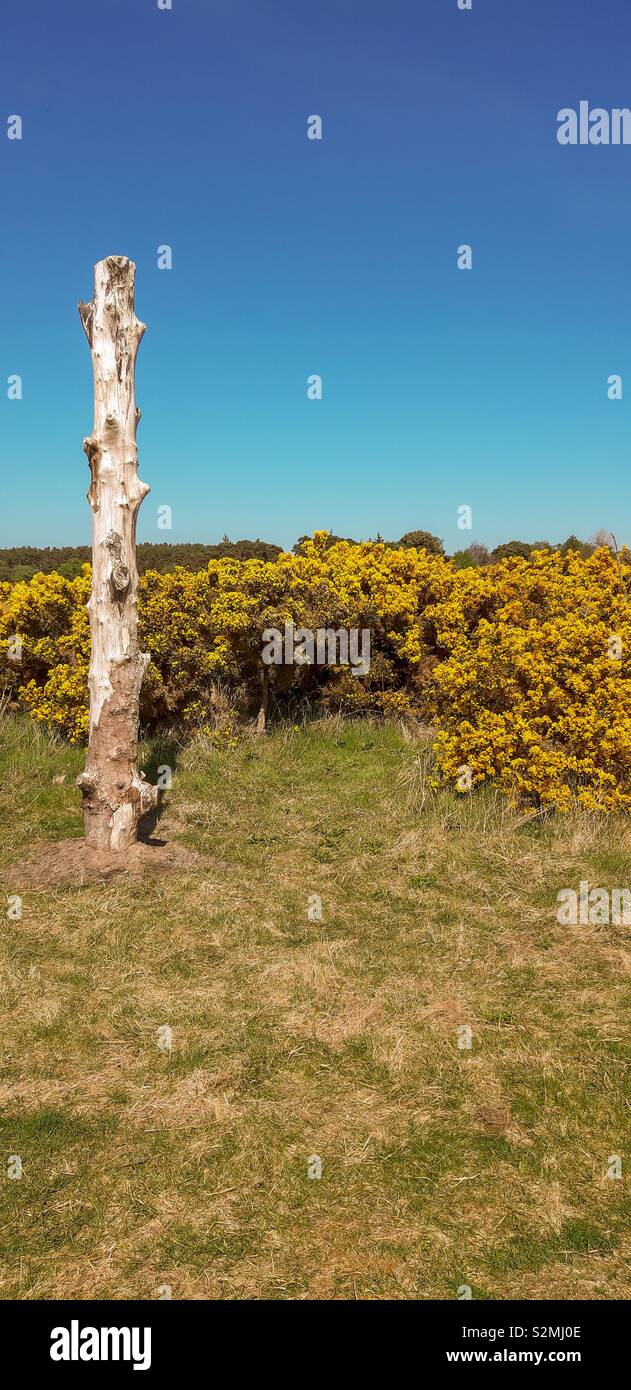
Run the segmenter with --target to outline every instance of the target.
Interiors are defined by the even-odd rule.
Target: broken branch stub
[[[88,607],[91,632],[89,741],[85,771],[76,779],[82,792],[86,843],[110,850],[121,851],[136,841],[140,818],[157,805],[158,789],[150,785],[136,767],[141,684],[150,656],[138,650],[137,617],[136,517],[140,504],[150,488],[138,478],[136,432],[139,415],[135,400],[135,359],[145,327],[134,315],[134,264],[125,257],[109,256],[94,267],[94,295],[90,304],[79,303],[79,311],[91,352],[94,377],[94,429],[83,445],[92,474],[88,495],[93,520],[92,589]]]

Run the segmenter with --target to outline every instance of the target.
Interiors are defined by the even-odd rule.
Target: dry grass
[[[3,1030],[0,1097],[3,1168],[10,1153],[23,1158],[22,1180],[1,1179],[0,1297],[9,1298],[154,1298],[166,1283],[176,1298],[266,1299],[453,1298],[462,1283],[484,1298],[629,1298],[629,1183],[606,1177],[609,1155],[629,1153],[625,1043],[631,964],[628,928],[558,925],[555,894],[583,878],[606,887],[628,884],[630,826],[619,821],[529,820],[492,795],[466,798],[430,792],[425,749],[400,728],[335,723],[282,731],[224,754],[196,747],[180,753],[161,831],[226,864],[145,883],[134,880],[24,892],[22,921],[0,920]],[[15,720],[2,724],[0,812],[4,843],[3,892],[21,894],[10,867],[36,842],[82,833],[74,778],[82,757]],[[323,921],[307,920],[308,894],[322,897]],[[174,761],[176,750],[147,749],[148,765]],[[173,1029],[173,1052],[159,1051],[158,1028]],[[473,1028],[472,1050],[457,1048],[461,1025]],[[308,1179],[308,1161],[319,1155],[322,1179]]]

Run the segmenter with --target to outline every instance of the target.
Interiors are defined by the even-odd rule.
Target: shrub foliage
[[[213,558],[197,573],[178,566],[170,574],[149,570],[140,579],[139,607],[142,645],[152,656],[143,688],[141,714],[145,727],[176,728],[186,733],[203,726],[220,690],[229,691],[244,714],[256,712],[264,675],[269,672],[276,707],[386,713],[420,718],[435,727],[436,777],[472,784],[487,780],[544,806],[568,807],[574,801],[591,810],[631,809],[631,552],[598,548],[587,556],[572,548],[509,556],[485,566],[460,568],[440,554],[405,544],[334,542],[323,532],[275,558]],[[29,581],[0,584],[0,656],[6,696],[77,743],[86,736],[90,568],[86,563],[77,577],[38,573]],[[358,678],[346,667],[262,667],[262,631],[289,622],[305,628],[370,628],[371,664],[369,675]]]

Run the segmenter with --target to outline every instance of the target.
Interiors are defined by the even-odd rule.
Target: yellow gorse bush
[[[436,779],[462,784],[463,767],[473,787],[487,780],[540,804],[566,808],[574,802],[594,811],[631,807],[631,552],[614,555],[604,547],[585,560],[576,553],[543,552],[475,569],[456,570],[449,561],[420,550],[391,548],[381,543],[328,543],[326,533],[316,533],[299,555],[283,554],[275,561],[218,559],[201,572],[146,573],[139,583],[141,644],[152,656],[143,688],[141,714],[146,727],[198,728],[220,685],[239,691],[243,710],[254,710],[261,691],[263,629],[292,622],[298,627],[370,628],[371,668],[361,680],[344,668],[266,667],[279,700],[299,697],[327,708],[419,716],[435,727]],[[5,685],[33,717],[61,730],[75,743],[86,735],[90,567],[75,580],[41,573],[28,582],[0,585],[0,650]],[[18,638],[21,659],[9,656]]]
[[[624,551],[618,560],[604,547],[585,560],[572,551],[565,556],[536,552],[530,561],[514,559],[481,569],[460,571],[448,600],[437,603],[426,615],[434,625],[438,661],[428,692],[427,712],[437,726],[437,765],[442,778],[457,778],[460,766],[470,767],[473,785],[487,779],[546,804],[566,808],[575,800],[588,810],[631,808],[631,683],[628,676],[631,647],[631,555]]]

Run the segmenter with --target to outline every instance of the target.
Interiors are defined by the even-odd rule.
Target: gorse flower
[[[436,780],[457,783],[463,765],[469,769],[471,787],[488,780],[518,796],[563,809],[575,802],[591,810],[631,809],[631,552],[614,555],[605,546],[584,559],[576,552],[535,552],[530,559],[508,558],[494,565],[458,570],[446,558],[411,548],[394,549],[380,543],[329,543],[326,533],[316,532],[297,555],[284,553],[274,561],[217,559],[200,572],[145,573],[139,584],[140,640],[152,658],[142,690],[141,717],[145,726],[199,728],[219,684],[245,692],[244,709],[257,703],[263,678],[262,633],[267,628],[370,628],[371,666],[367,677],[355,681],[341,668],[267,668],[279,700],[296,690],[311,703],[354,713],[369,711],[428,720],[435,728]],[[33,717],[59,729],[74,743],[85,738],[88,723],[87,690],[90,638],[86,608],[91,579],[87,564],[78,578],[38,574],[31,581],[0,585],[0,651],[4,682]],[[20,638],[20,661],[9,657],[11,639]]]

